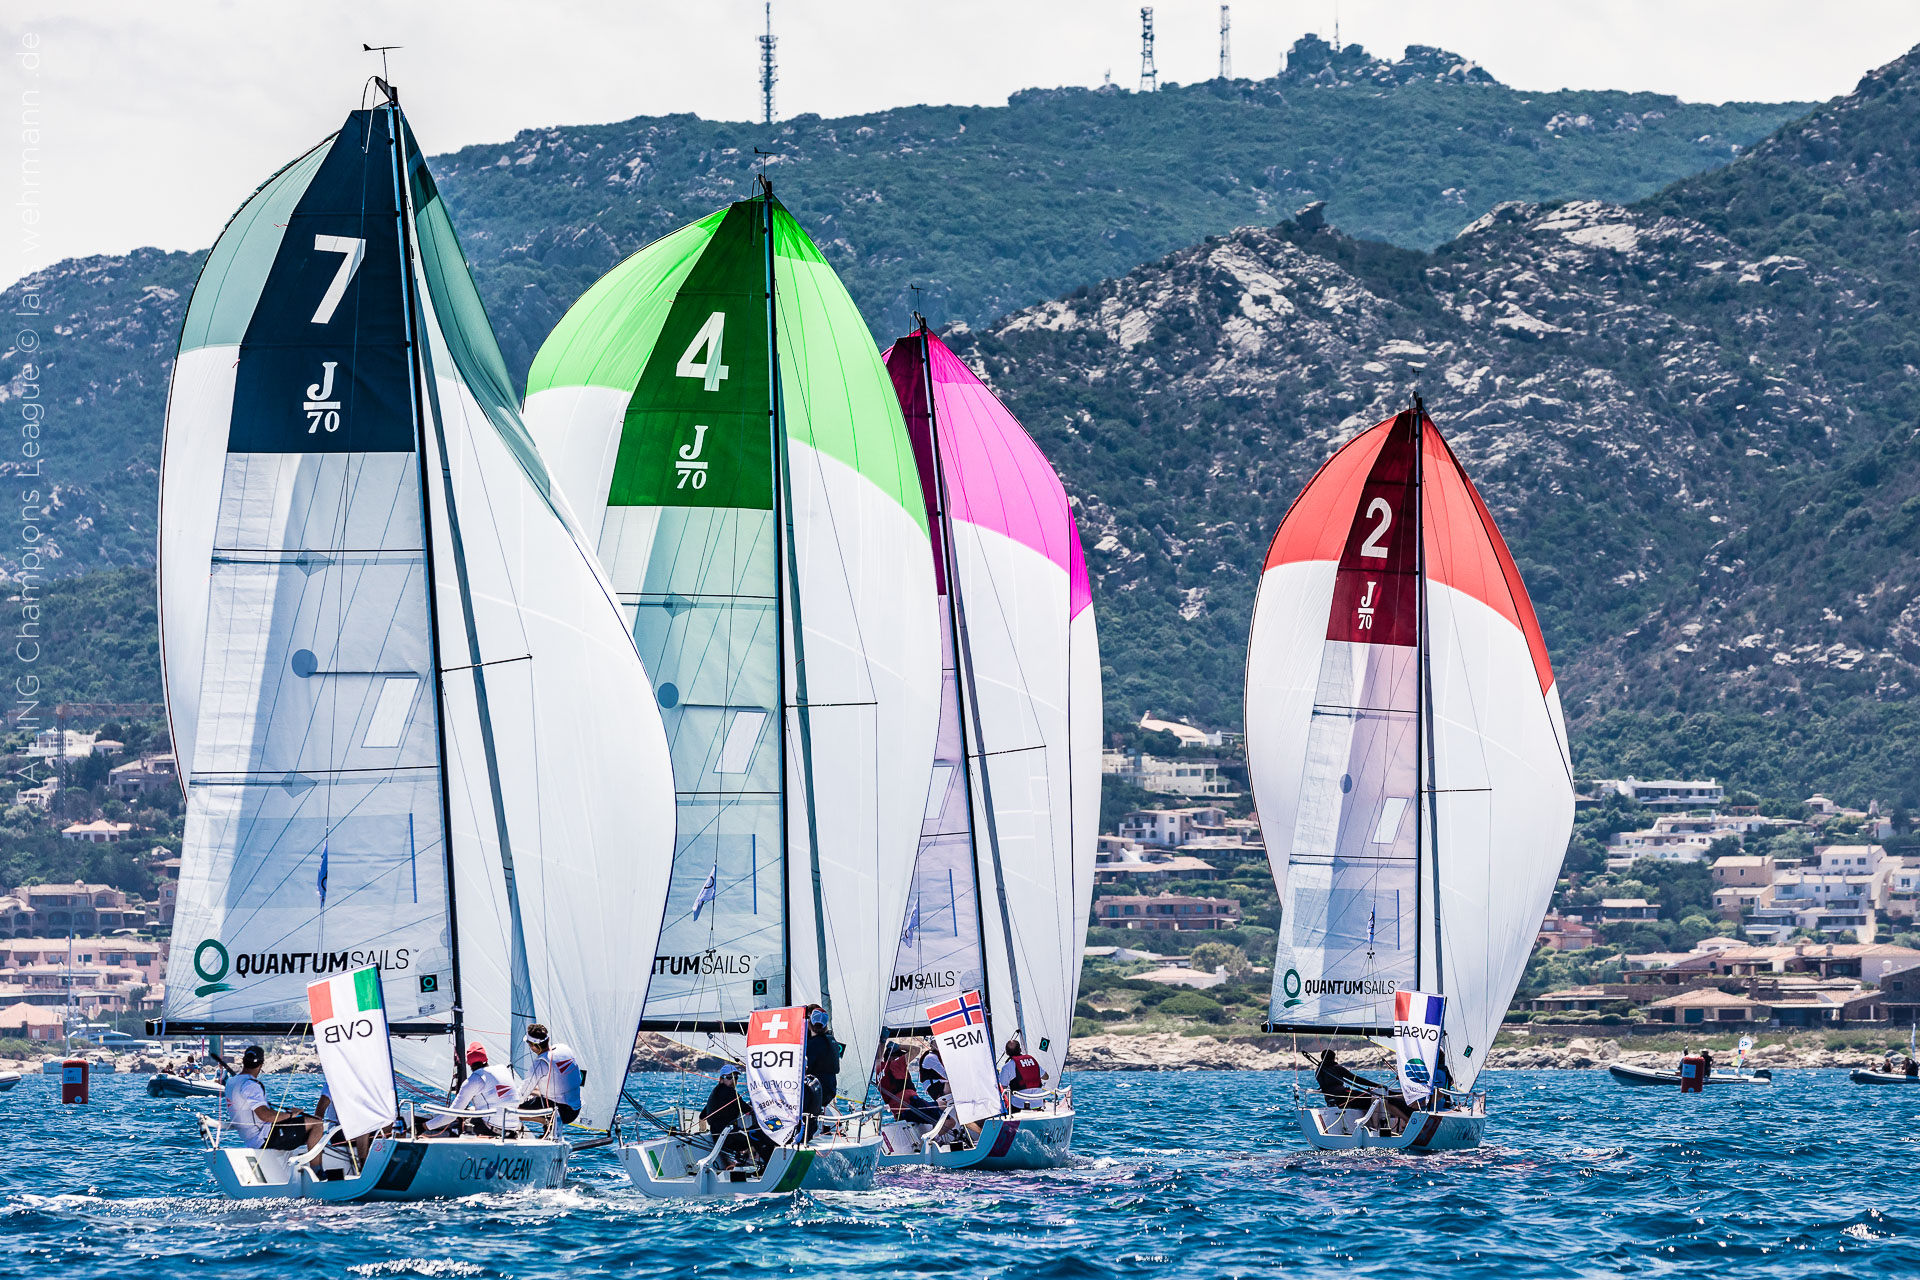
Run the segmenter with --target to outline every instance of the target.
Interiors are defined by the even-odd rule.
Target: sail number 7
[[[310,323],[325,325],[330,322],[353,276],[364,258],[367,241],[362,238],[322,235],[315,235],[314,247],[318,251],[342,254],[342,260],[320,301]]]

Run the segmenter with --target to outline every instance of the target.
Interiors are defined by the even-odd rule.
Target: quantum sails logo
[[[748,953],[725,954],[709,952],[675,956],[655,956],[652,968],[653,976],[715,976],[747,976],[753,972],[754,957]]]
[[[1290,1008],[1301,1004],[1305,998],[1368,996],[1393,996],[1398,989],[1398,982],[1394,979],[1351,979],[1303,978],[1296,968],[1288,968],[1282,977],[1281,990],[1284,997],[1281,1008]]]
[[[243,952],[234,957],[220,940],[204,939],[193,951],[193,967],[201,982],[194,990],[197,998],[234,989],[225,980],[230,973],[239,978],[282,976],[319,976],[371,966],[386,971],[402,971],[412,966],[412,948],[377,948],[325,951]]]

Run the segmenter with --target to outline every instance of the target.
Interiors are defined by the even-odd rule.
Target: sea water
[[[79,1277],[452,1276],[537,1278],[587,1276],[946,1276],[1550,1276],[1887,1277],[1920,1275],[1920,1086],[1854,1087],[1842,1071],[1778,1071],[1774,1086],[1729,1087],[1700,1096],[1615,1084],[1604,1072],[1496,1071],[1483,1076],[1492,1116],[1482,1150],[1435,1156],[1313,1152],[1295,1130],[1291,1073],[1079,1074],[1071,1078],[1079,1114],[1071,1168],[1000,1175],[914,1170],[883,1171],[874,1191],[697,1203],[649,1201],[632,1191],[607,1150],[581,1153],[563,1190],[423,1203],[354,1205],[224,1201],[204,1169],[190,1111],[213,1100],[150,1100],[140,1076],[95,1076],[89,1106],[59,1106],[57,1075],[31,1076],[0,1098],[0,1277],[51,1280]],[[310,1106],[318,1076],[268,1078],[274,1100]],[[638,1082],[654,1102],[705,1089],[652,1076]]]

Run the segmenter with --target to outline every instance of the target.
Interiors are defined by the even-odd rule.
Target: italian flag
[[[369,967],[308,985],[308,995],[312,1033],[342,1132],[351,1139],[386,1128],[397,1119],[398,1111],[382,991],[378,969]]]
[[[377,969],[371,967],[309,985],[308,992],[311,1021],[317,1031],[321,1023],[335,1021],[337,1009],[341,1016],[362,1012],[385,1012]]]

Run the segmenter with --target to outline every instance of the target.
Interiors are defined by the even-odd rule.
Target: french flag
[[[1443,1019],[1444,997],[1401,989],[1395,993],[1395,1021],[1401,1023],[1413,1023],[1425,1025],[1439,1025]]]

